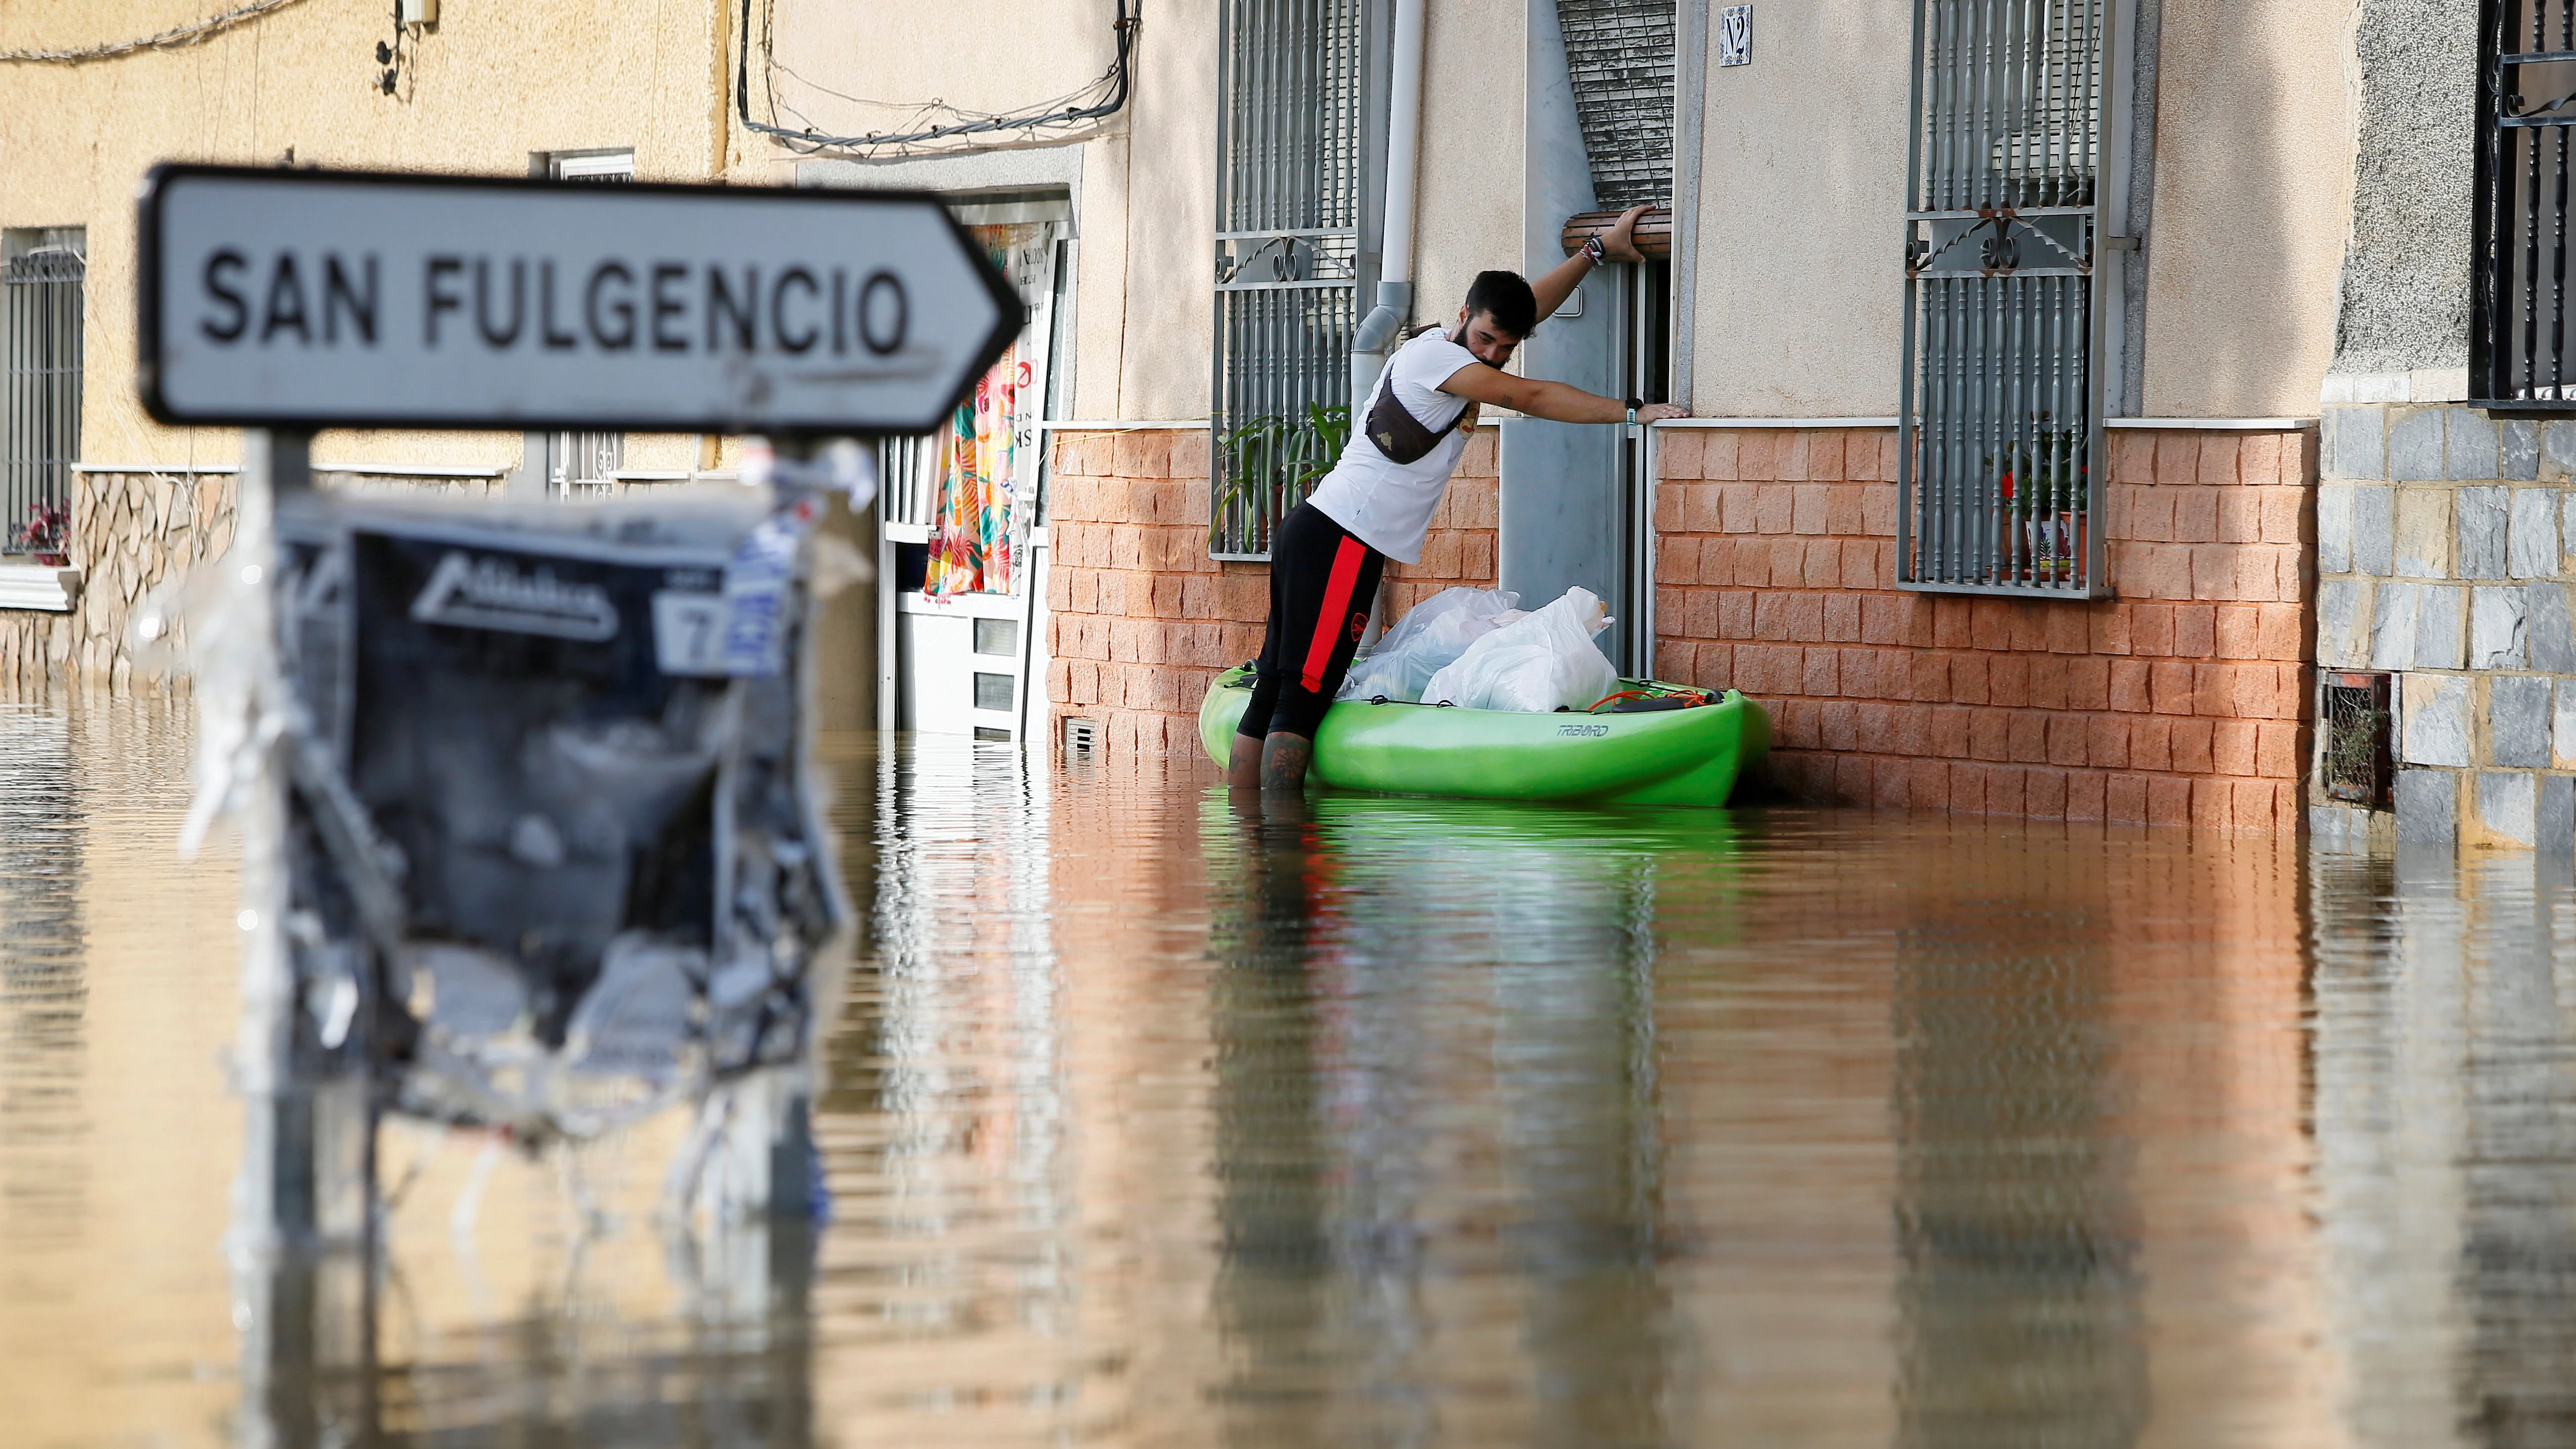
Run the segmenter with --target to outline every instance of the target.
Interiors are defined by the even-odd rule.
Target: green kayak
[[[1322,783],[1338,788],[1398,794],[1525,800],[1578,800],[1602,803],[1722,806],[1728,801],[1742,766],[1761,757],[1769,745],[1769,720],[1760,704],[1730,689],[1716,703],[1628,712],[1542,714],[1361,701],[1335,702],[1317,733],[1312,771]],[[1250,669],[1239,666],[1214,680],[1200,709],[1200,736],[1211,757],[1223,766],[1251,689]],[[1685,693],[1683,686],[1623,680],[1620,687],[1651,696]]]

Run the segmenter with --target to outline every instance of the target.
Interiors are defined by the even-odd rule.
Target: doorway
[[[1061,196],[977,198],[950,207],[1019,293],[1028,311],[1025,329],[939,432],[881,443],[882,505],[879,556],[879,727],[969,737],[979,742],[1025,745],[1044,718],[1045,630],[1047,421],[1056,417],[1062,393],[1063,296],[1070,277],[1070,199]]]
[[[1607,601],[1617,622],[1602,643],[1625,676],[1652,678],[1654,671],[1654,451],[1648,428],[1617,428],[1615,471],[1619,499],[1616,596]],[[1617,335],[1618,395],[1656,403],[1669,400],[1672,374],[1671,273],[1668,261],[1654,259],[1608,267]]]

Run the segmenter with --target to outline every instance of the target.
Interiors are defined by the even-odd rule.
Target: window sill
[[[80,590],[81,572],[75,568],[25,564],[0,564],[0,611],[69,612]]]

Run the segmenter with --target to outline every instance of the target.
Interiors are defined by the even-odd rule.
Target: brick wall
[[[1055,434],[1047,523],[1053,555],[1048,587],[1050,665],[1046,696],[1054,716],[1076,715],[1099,720],[1111,751],[1196,753],[1196,710],[1211,678],[1258,653],[1268,598],[1268,567],[1258,563],[1217,563],[1208,557],[1209,492],[1206,433],[1197,429]],[[1499,504],[1493,431],[1485,428],[1471,438],[1417,566],[1389,565],[1385,597],[1388,618],[1437,589],[1461,583],[1492,586]]]
[[[2182,430],[2115,433],[2103,527],[2114,600],[2046,603],[1895,590],[1896,438],[1892,430],[1672,430],[1663,437],[1657,498],[1659,671],[1671,679],[1738,686],[1773,709],[1775,782],[1801,798],[2038,817],[2296,830],[2309,751],[2308,607],[2314,572],[2315,434]]]

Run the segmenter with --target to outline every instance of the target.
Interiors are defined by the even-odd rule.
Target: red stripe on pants
[[[1302,687],[1311,692],[1320,692],[1333,649],[1338,642],[1349,612],[1356,583],[1365,555],[1365,546],[1357,538],[1346,536],[1340,540],[1329,575],[1325,597],[1320,610],[1315,633],[1302,671]]]

